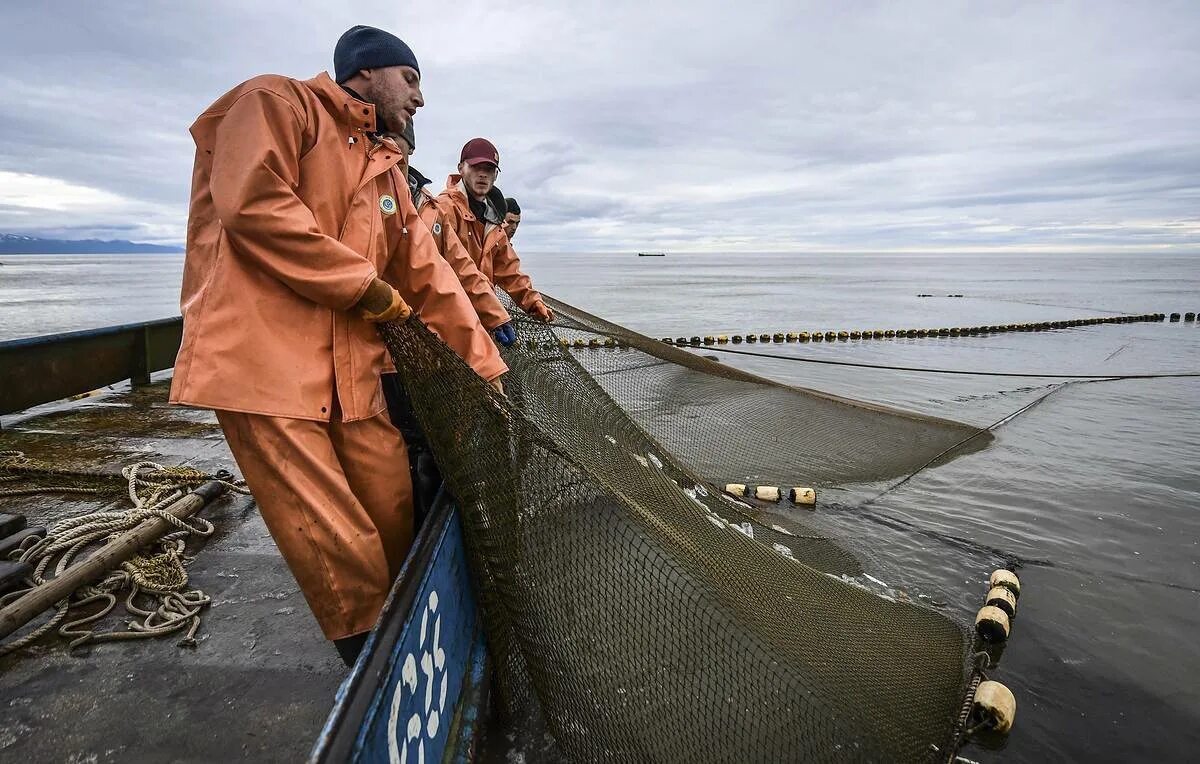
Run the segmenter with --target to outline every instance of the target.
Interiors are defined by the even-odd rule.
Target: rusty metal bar
[[[182,336],[182,319],[177,317],[149,322],[0,342],[0,415],[12,413],[37,405],[80,394],[129,379],[135,384],[149,384],[151,373],[173,367]]]

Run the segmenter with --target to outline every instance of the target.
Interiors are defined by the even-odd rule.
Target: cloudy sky
[[[590,1],[409,3],[317,2],[4,2],[0,20],[0,232],[71,238],[182,242],[193,148],[187,129],[196,115],[232,85],[266,71],[306,78],[331,67],[332,46],[343,29],[360,22],[388,28],[410,42],[421,63],[426,106],[418,116],[415,165],[441,185],[466,138],[490,137],[502,151],[501,188],[521,201],[526,220],[517,244],[528,251],[697,250],[971,251],[993,249],[1039,250],[1200,251],[1200,2],[1179,2],[727,2]]]

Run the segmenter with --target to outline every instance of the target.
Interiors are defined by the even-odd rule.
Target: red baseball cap
[[[463,146],[460,156],[460,161],[472,166],[482,163],[490,163],[499,166],[499,155],[497,150],[491,142],[484,138],[473,138]]]

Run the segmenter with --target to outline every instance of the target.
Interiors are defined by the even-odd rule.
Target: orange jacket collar
[[[462,183],[462,175],[455,173],[449,175],[447,180],[446,187],[444,192],[450,196],[451,200],[459,209],[465,219],[469,221],[477,220],[471,210],[466,193],[465,187]]]
[[[314,78],[304,81],[304,85],[314,92],[318,98],[332,106],[331,111],[344,117],[348,124],[360,132],[370,133],[376,131],[376,111],[374,105],[356,98],[335,82],[327,72],[322,72]]]

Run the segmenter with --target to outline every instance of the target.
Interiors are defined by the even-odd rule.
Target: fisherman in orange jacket
[[[305,82],[275,75],[257,76],[220,97],[190,128],[196,147],[182,294],[184,332],[171,392],[173,403],[213,409],[268,527],[324,633],[349,665],[374,623],[413,538],[411,486],[405,444],[387,416],[379,379],[386,355],[374,323],[405,319],[414,310],[485,379],[494,381],[507,369],[451,268],[440,255],[393,170],[403,158],[398,146],[379,134],[403,126],[423,104],[417,60],[405,42],[382,30],[358,25],[339,38],[334,55],[336,81],[323,73]]]
[[[460,155],[459,173],[448,176],[446,188],[433,203],[422,208],[421,217],[432,230],[448,226],[455,231],[479,270],[490,283],[504,289],[523,310],[543,321],[553,321],[553,313],[533,286],[530,278],[521,271],[520,261],[503,229],[504,209],[503,195],[494,186],[499,170],[499,154],[492,142],[476,137],[465,144]]]
[[[515,330],[511,323],[511,318],[496,296],[491,280],[481,273],[476,263],[452,227],[444,224],[438,217],[428,224],[439,250],[455,271],[485,327],[493,331],[498,341],[505,346],[510,346],[516,339]],[[393,136],[404,154],[403,173],[408,185],[411,199],[419,214],[424,214],[424,207],[434,204],[435,197],[428,187],[432,181],[414,168],[409,161],[416,148],[414,127],[411,122],[402,130]]]

